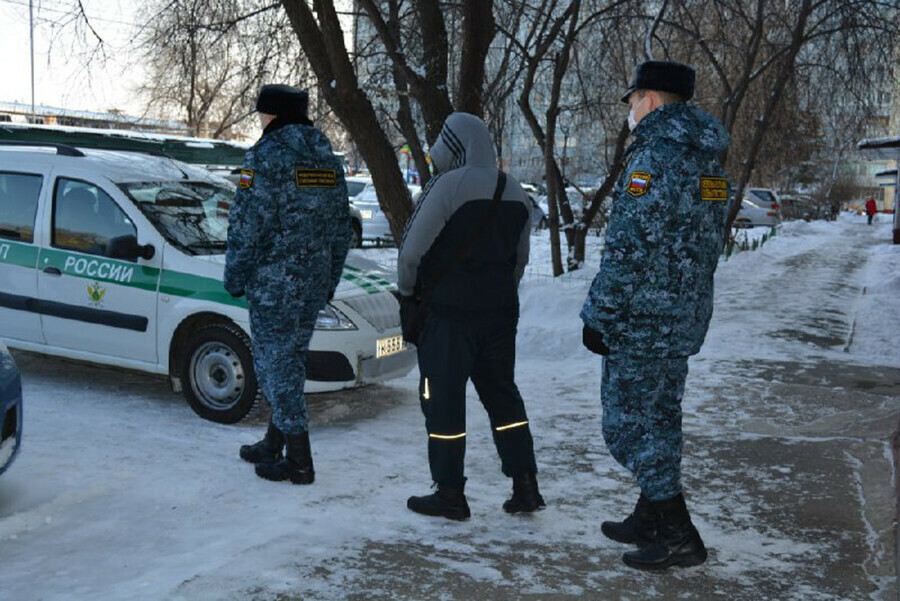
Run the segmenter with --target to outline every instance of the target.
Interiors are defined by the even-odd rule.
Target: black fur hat
[[[308,92],[285,84],[268,84],[261,87],[256,104],[256,111],[274,115],[282,118],[303,121],[308,121]]]
[[[631,85],[620,100],[626,104],[631,93],[637,90],[651,90],[675,93],[688,100],[693,97],[695,89],[695,70],[687,64],[671,61],[662,61],[651,60],[642,63],[636,67]]]

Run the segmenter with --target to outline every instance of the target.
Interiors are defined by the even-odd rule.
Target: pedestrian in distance
[[[263,85],[256,104],[264,134],[246,154],[229,220],[224,288],[234,297],[246,295],[251,327],[255,374],[272,411],[265,437],[257,444],[241,446],[240,457],[256,465],[255,471],[261,478],[309,485],[315,480],[308,429],[308,415],[304,393],[306,355],[319,312],[333,296],[340,280],[351,237],[349,206],[343,167],[326,136],[308,119],[308,92],[284,85]]]
[[[727,147],[730,138],[718,120],[686,103],[694,95],[695,71],[687,65],[665,61],[647,61],[637,66],[632,84],[621,99],[631,107],[628,119],[634,140],[626,152],[626,167],[615,188],[604,254],[581,313],[585,347],[604,356],[602,372],[603,437],[612,456],[635,476],[641,492],[633,512],[623,522],[603,522],[602,533],[615,541],[639,546],[622,557],[627,566],[650,570],[701,564],[708,554],[687,510],[681,484],[682,425],[682,401],[689,357],[701,350],[713,309],[713,277],[724,243],[724,224],[730,189],[718,157]]]
[[[878,211],[876,201],[870,197],[866,203],[865,207],[868,221],[868,225],[872,225],[874,218]]]
[[[436,493],[408,498],[407,508],[421,514],[459,520],[471,517],[465,493],[464,461],[466,442],[466,384],[471,379],[490,419],[494,441],[502,462],[502,472],[512,479],[513,495],[502,506],[509,513],[532,512],[545,506],[537,485],[533,441],[523,400],[514,381],[515,343],[519,313],[518,286],[528,260],[531,225],[530,200],[520,184],[497,168],[492,139],[484,122],[474,115],[459,112],[449,115],[431,152],[432,162],[439,171],[426,186],[407,227],[398,256],[398,284],[405,338],[417,344],[420,375],[420,399],[428,437],[428,458]]]

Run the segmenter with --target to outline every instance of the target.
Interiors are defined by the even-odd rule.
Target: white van
[[[203,170],[168,158],[121,151],[90,150],[61,145],[30,146],[0,141],[0,337],[9,347],[165,375],[201,417],[226,424],[241,420],[260,400],[252,363],[249,320],[245,299],[233,299],[222,286],[228,214],[235,186]],[[320,313],[307,361],[307,392],[331,391],[403,376],[415,366],[415,353],[402,342],[393,275],[352,250],[334,300]]]

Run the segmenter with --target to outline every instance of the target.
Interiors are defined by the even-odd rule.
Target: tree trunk
[[[560,51],[555,58],[552,85],[549,106],[546,114],[547,124],[547,133],[546,142],[549,150],[548,177],[552,174],[558,183],[556,198],[559,205],[559,210],[564,222],[564,232],[567,243],[567,271],[577,270],[580,266],[574,259],[575,227],[574,217],[567,194],[565,179],[554,156],[555,146],[555,137],[562,91],[562,83],[570,64],[571,52],[576,37],[581,5],[581,0],[572,0],[569,26]]]
[[[493,0],[465,0],[463,6],[463,44],[460,71],[458,109],[481,117],[484,115],[483,96],[486,57],[496,32],[493,14]]]
[[[448,75],[449,53],[448,35],[439,0],[413,0],[422,34],[425,78],[410,78],[411,92],[418,101],[421,107],[426,127],[426,137],[429,145],[433,145],[437,139],[447,116],[454,110],[448,94]]]
[[[613,161],[608,174],[600,187],[594,194],[588,208],[584,213],[582,221],[575,230],[574,261],[583,266],[586,259],[586,238],[590,227],[602,206],[605,199],[612,191],[625,165],[625,156],[626,144],[630,131],[627,121],[624,121],[618,133]]]
[[[315,16],[305,0],[281,0],[297,37],[314,71],[322,94],[347,131],[351,133],[372,174],[380,205],[391,226],[395,241],[399,244],[407,221],[412,212],[412,203],[393,148],[380,125],[375,111],[366,94],[361,90],[344,44],[344,34],[332,0],[314,0]]]

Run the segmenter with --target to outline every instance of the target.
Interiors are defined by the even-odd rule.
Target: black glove
[[[424,329],[427,312],[427,308],[417,296],[409,296],[401,295],[399,300],[400,304],[401,327],[404,341],[418,345],[420,341],[421,334]]]
[[[240,298],[245,296],[245,291],[241,290],[243,291],[233,292],[235,291],[229,291],[230,296],[234,298]]]
[[[609,355],[610,350],[604,342],[602,333],[596,331],[586,325],[583,328],[583,344],[587,349],[596,354],[603,356]]]

